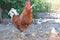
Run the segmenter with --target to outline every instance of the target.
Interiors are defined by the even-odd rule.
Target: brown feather
[[[30,9],[28,8],[27,10],[25,5],[23,12],[22,11],[21,15],[14,15],[13,18],[13,24],[21,31],[19,32],[23,32],[26,27],[28,27],[28,26],[32,21],[32,13]],[[30,3],[29,5],[27,4],[25,4],[28,5],[29,7]],[[27,2],[28,2],[28,1],[27,0]],[[29,10],[28,11],[28,9],[29,9]]]

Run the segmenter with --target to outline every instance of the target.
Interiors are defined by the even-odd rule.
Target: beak
[[[30,8],[34,8],[32,7],[37,6],[33,4]]]

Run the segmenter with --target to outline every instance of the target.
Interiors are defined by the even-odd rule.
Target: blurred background
[[[60,10],[60,2],[59,4],[60,0],[30,0],[31,2],[31,6],[34,5],[32,9],[31,10],[33,13],[33,18],[37,18],[37,17],[35,13],[39,14],[36,12],[59,12]],[[2,18],[9,18],[8,15],[8,13],[11,8],[15,8],[17,10],[20,15],[21,13],[22,12],[25,5],[26,0],[0,0],[0,20],[1,22]]]
[[[2,18],[9,18],[8,15],[9,10],[13,7],[14,8],[18,11],[19,14],[22,12],[23,8],[25,5],[26,0],[0,0],[0,21],[2,16]],[[38,12],[50,12],[51,11],[51,7],[52,5],[51,0],[46,1],[48,0],[30,0],[31,2],[31,7],[33,5],[35,6],[31,9],[33,13]],[[33,16],[35,19],[34,13]]]

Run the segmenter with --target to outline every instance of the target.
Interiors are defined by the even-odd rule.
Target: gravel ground
[[[4,19],[2,24],[0,24],[0,40],[48,40],[49,32],[51,31],[52,27],[55,27],[57,31],[59,36],[59,40],[60,40],[60,33],[59,35],[60,31],[60,20],[59,22],[60,19],[56,19],[50,18],[52,19],[45,17],[45,19],[42,19],[42,17],[38,19],[33,19],[33,22],[27,27],[23,33],[25,35],[22,35],[20,31],[16,28],[14,26],[12,23],[13,22],[9,19]],[[45,14],[44,13],[44,15],[45,15]],[[48,17],[49,17],[49,16],[48,15]]]

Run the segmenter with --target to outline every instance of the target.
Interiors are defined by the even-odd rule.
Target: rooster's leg
[[[25,35],[22,31],[21,33],[21,36],[24,40],[25,36]]]

